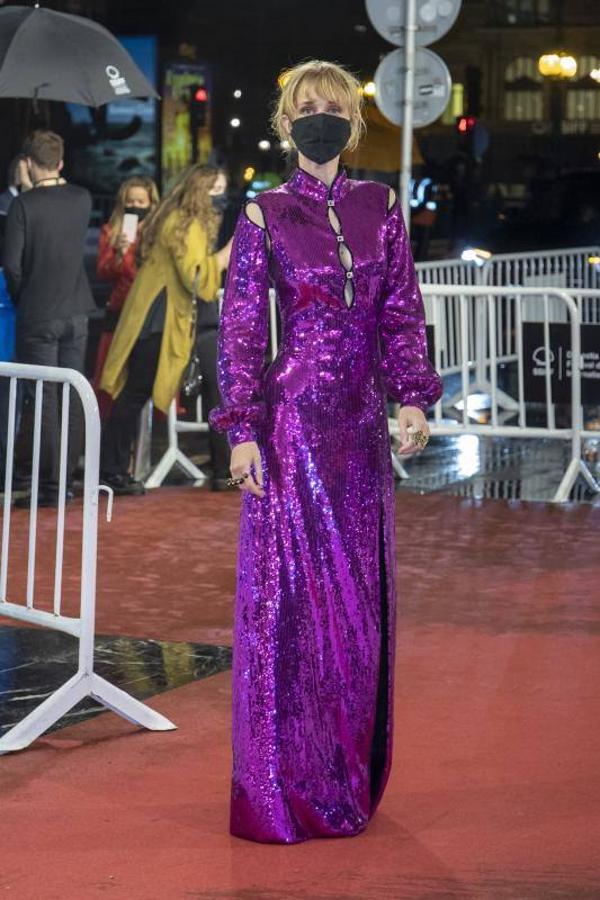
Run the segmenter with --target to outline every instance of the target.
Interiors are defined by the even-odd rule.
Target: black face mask
[[[150,207],[128,207],[126,206],[124,210],[124,214],[129,214],[136,215],[140,222],[147,216],[150,211]]]
[[[228,197],[226,192],[216,195],[211,195],[211,200],[212,206],[215,212],[220,213],[224,212],[228,205]]]
[[[351,126],[349,120],[340,116],[324,113],[319,113],[298,118],[292,123],[291,136],[299,152],[315,163],[322,164],[338,156],[347,144],[351,133]]]

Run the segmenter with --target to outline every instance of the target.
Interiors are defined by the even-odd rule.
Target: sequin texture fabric
[[[256,439],[262,455],[265,498],[244,494],[242,502],[234,635],[231,833],[258,841],[292,843],[312,838],[355,835],[365,828],[385,789],[391,758],[395,615],[394,500],[385,396],[426,410],[441,394],[441,382],[427,359],[423,306],[398,204],[388,209],[388,189],[384,185],[350,180],[340,171],[331,188],[299,168],[287,183],[257,197],[267,228],[256,226],[243,211],[238,223],[226,285],[219,335],[219,376],[223,403],[210,417],[214,427],[227,431],[231,445]],[[281,325],[280,351],[271,363],[264,362],[268,339],[268,289],[276,289]],[[335,226],[337,218],[352,267],[344,266]],[[350,304],[345,284],[351,279],[353,288]]]

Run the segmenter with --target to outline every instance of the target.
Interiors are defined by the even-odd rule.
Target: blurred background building
[[[510,242],[506,224],[520,244],[540,241],[549,246],[583,242],[597,230],[600,217],[600,18],[595,3],[581,0],[465,0],[457,24],[435,48],[448,64],[454,81],[447,112],[434,124],[417,132],[414,150],[415,180],[415,216],[426,191],[436,214],[425,219],[429,238],[419,254],[441,255],[473,241],[505,250]],[[381,57],[390,50],[368,21],[363,0],[280,0],[168,3],[151,0],[57,0],[45,6],[95,18],[121,37],[158,89],[163,102],[128,103],[96,111],[52,105],[0,100],[0,124],[4,138],[0,147],[0,166],[6,166],[26,133],[37,122],[53,126],[66,136],[69,177],[89,186],[95,195],[99,219],[104,217],[119,180],[136,171],[154,175],[165,189],[192,160],[224,159],[241,188],[256,192],[285,175],[285,155],[267,123],[280,70],[308,56],[332,59],[348,65],[368,85]],[[397,183],[400,132],[378,114],[372,96],[367,98],[370,130],[359,156],[346,161],[357,173]],[[536,217],[545,224],[544,235],[531,228]]]

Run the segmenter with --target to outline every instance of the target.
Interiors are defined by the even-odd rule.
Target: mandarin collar
[[[348,178],[344,170],[340,168],[333,181],[330,187],[318,178],[298,166],[286,184],[295,192],[302,195],[324,203],[329,199],[336,201],[340,200],[344,195],[347,186]]]

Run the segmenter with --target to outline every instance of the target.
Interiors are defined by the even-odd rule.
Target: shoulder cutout
[[[245,205],[244,210],[247,217],[251,222],[264,230],[266,226],[263,213],[259,205],[255,202],[250,202]]]
[[[396,201],[396,195],[393,189],[389,187],[388,202],[388,206],[387,204],[388,211],[391,210]]]

